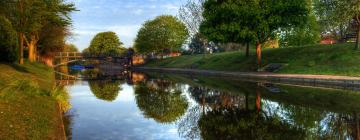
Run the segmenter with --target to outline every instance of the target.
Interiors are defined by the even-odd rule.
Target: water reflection
[[[175,121],[179,119],[187,111],[188,105],[186,98],[182,94],[181,86],[174,83],[170,81],[158,80],[152,80],[147,82],[141,82],[134,87],[135,89],[136,102],[140,110],[143,111],[143,115],[147,118],[152,118],[156,121],[160,123],[170,123]]]
[[[89,86],[91,90],[92,93],[99,99],[107,101],[114,101],[117,97],[120,91],[122,90],[120,86],[122,83],[119,81],[107,80],[103,80],[99,81],[97,80],[95,81],[89,81]]]
[[[98,80],[90,80],[84,85],[77,83],[69,87],[71,92],[73,108],[67,113],[69,125],[68,134],[72,139],[355,139],[360,139],[359,111],[360,107],[360,92],[312,88],[234,81],[208,77],[148,74],[143,74],[136,72],[122,72],[115,78],[102,78]],[[95,131],[101,129],[105,131]]]

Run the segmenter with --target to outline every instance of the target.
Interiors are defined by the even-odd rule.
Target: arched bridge
[[[55,60],[60,60],[54,64],[54,68],[55,67],[62,65],[65,65],[73,62],[85,60],[100,60],[107,61],[119,64],[127,67],[132,65],[132,55],[120,55],[106,56],[96,55],[98,56],[92,55],[83,55],[82,53],[76,52],[60,52],[55,54]]]

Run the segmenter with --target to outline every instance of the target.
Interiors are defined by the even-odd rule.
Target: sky
[[[81,51],[89,46],[90,42],[95,35],[100,32],[111,31],[115,32],[120,37],[120,41],[124,43],[125,47],[131,47],[136,37],[138,31],[146,20],[150,20],[155,18],[157,16],[165,14],[177,16],[179,7],[186,1],[184,0],[69,0],[69,2],[73,2],[76,6],[79,11],[74,12],[71,16],[73,20],[73,25],[72,30],[73,36],[68,39],[68,43],[75,44]]]

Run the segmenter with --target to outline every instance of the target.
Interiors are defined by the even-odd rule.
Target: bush
[[[13,62],[17,60],[18,59],[17,40],[17,34],[13,27],[11,23],[8,19],[3,16],[0,16],[0,61],[7,62]]]

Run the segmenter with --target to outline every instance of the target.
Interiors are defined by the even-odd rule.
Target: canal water
[[[68,138],[75,140],[117,140],[121,139],[138,140],[165,140],[188,139],[282,139],[290,140],[297,139],[344,139],[348,140],[360,138],[360,93],[356,91],[304,87],[272,84],[266,83],[247,82],[239,80],[229,80],[215,77],[187,75],[175,75],[159,73],[145,73],[126,71],[105,73],[98,69],[74,72],[65,68],[57,75],[58,84],[66,87],[71,97],[69,101],[72,107],[63,115]],[[82,80],[75,80],[69,75],[76,76]]]

